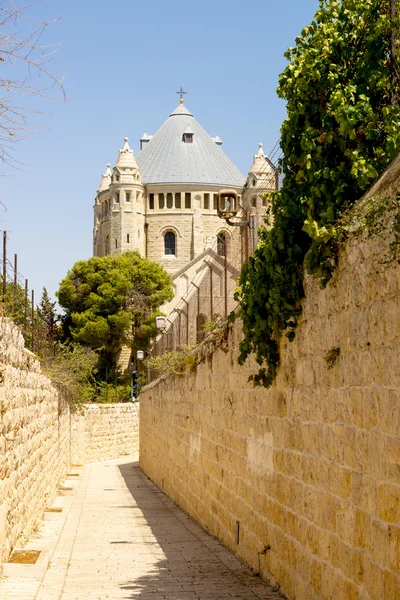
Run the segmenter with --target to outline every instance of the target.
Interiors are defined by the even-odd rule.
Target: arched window
[[[165,234],[164,239],[164,254],[167,255],[176,255],[176,236],[174,232],[170,231],[169,231]]]
[[[104,254],[107,255],[110,253],[110,239],[108,234],[105,239],[105,250]]]
[[[227,240],[226,235],[223,231],[217,235],[217,254],[220,256],[225,256],[226,254],[226,250]]]

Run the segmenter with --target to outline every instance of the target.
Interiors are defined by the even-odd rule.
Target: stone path
[[[234,598],[245,600],[282,600],[282,596],[257,577],[217,541],[198,526],[149,481],[132,458],[91,464],[85,467],[79,481],[74,482],[74,496],[56,499],[63,505],[63,512],[52,515],[52,519],[44,524],[41,534],[30,541],[27,547],[49,549],[50,563],[47,570],[39,575],[25,566],[25,570],[0,578],[0,600],[114,600],[140,598],[150,600],[184,600],[201,599],[230,600]]]

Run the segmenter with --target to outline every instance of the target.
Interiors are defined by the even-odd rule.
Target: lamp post
[[[135,402],[138,396],[139,390],[139,382],[138,382],[140,374],[138,368],[138,362],[144,359],[144,351],[137,351],[136,356],[136,361],[137,359],[136,365],[133,359],[131,362],[131,402]]]

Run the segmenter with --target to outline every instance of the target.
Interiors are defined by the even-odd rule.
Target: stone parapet
[[[72,415],[72,437],[74,441],[73,446],[73,463],[78,464],[107,460],[137,453],[139,445],[139,404],[123,403],[116,404],[84,404],[77,412]]]

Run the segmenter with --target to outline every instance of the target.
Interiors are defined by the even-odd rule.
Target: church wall
[[[112,210],[111,214],[110,233],[110,254],[121,254],[121,217],[120,206],[114,204]]]
[[[231,229],[218,216],[214,207],[213,196],[218,193],[221,186],[210,186],[207,191],[199,190],[194,186],[187,185],[183,186],[147,186],[147,200],[146,221],[148,225],[148,258],[162,264],[167,271],[172,273],[182,268],[196,256],[202,253],[206,247],[215,247],[217,233],[223,229],[227,231]],[[164,255],[164,235],[169,226],[177,235],[177,257]],[[181,192],[181,209],[166,208],[166,201],[162,209],[158,208],[158,195],[163,192],[165,199],[168,193],[173,193]],[[191,208],[184,208],[185,196],[186,191],[191,193]],[[154,209],[149,208],[149,194],[154,194]],[[208,194],[208,208],[204,209],[204,197]]]
[[[148,258],[163,265],[168,272],[174,272],[182,267],[191,260],[192,226],[192,216],[190,212],[184,213],[179,213],[175,211],[165,211],[165,215],[161,212],[147,215],[148,231]],[[164,233],[169,230],[173,231],[176,235],[176,256],[165,256],[164,251]]]

